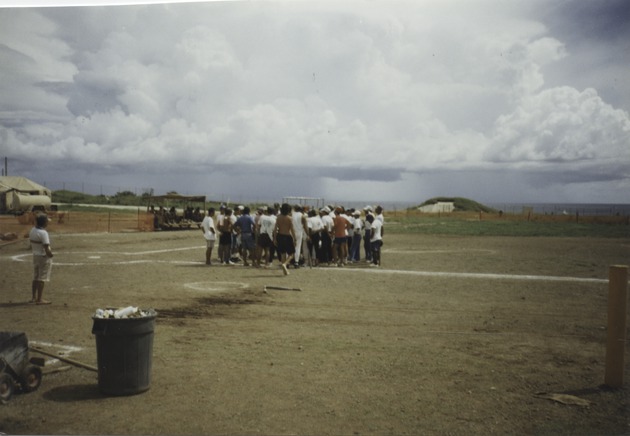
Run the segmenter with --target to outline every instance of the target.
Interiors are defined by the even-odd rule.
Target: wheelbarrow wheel
[[[40,368],[33,365],[28,365],[24,370],[20,376],[19,381],[21,388],[23,392],[32,392],[38,389],[41,383],[42,377],[42,372]]]
[[[2,372],[0,375],[0,401],[8,401],[12,396],[14,389],[15,384],[12,376],[6,373]]]

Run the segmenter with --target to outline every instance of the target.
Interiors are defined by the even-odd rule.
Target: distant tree
[[[125,197],[136,196],[136,194],[130,191],[124,191],[120,192],[117,192],[115,196],[118,197]]]

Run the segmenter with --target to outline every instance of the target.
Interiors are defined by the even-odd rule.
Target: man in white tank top
[[[293,222],[293,227],[295,235],[295,242],[294,240],[295,247],[294,264],[296,268],[299,267],[299,263],[301,252],[303,239],[307,233],[306,220],[300,205],[295,205],[292,212],[291,218]]]

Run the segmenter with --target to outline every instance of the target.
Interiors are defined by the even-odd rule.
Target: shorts
[[[226,245],[231,246],[232,242],[232,235],[229,233],[222,233],[219,241],[220,245]]]
[[[290,235],[277,234],[277,249],[278,253],[285,253],[290,255],[295,253],[295,249],[293,239]]]
[[[255,244],[253,236],[250,232],[245,234],[241,234],[241,247],[244,249],[248,250],[252,250],[255,248]]]
[[[383,241],[381,240],[376,240],[371,242],[371,250],[374,252],[378,252],[382,246],[383,245]]]
[[[207,248],[213,248],[215,244],[215,240],[214,239],[212,240],[206,240],[207,246]]]
[[[33,263],[34,269],[33,280],[36,281],[49,282],[50,280],[52,265],[52,258],[45,256],[33,255]]]
[[[258,238],[258,246],[262,247],[263,248],[268,248],[272,246],[273,244],[270,236],[266,233],[261,233]]]
[[[343,236],[345,237],[335,237],[334,242],[335,245],[338,245],[347,244],[347,237]]]

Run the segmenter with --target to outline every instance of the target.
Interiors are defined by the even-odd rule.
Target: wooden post
[[[607,326],[606,359],[605,385],[614,388],[621,388],[623,385],[624,367],[624,354],[626,346],[627,291],[628,285],[628,266],[614,265],[609,267],[608,321]]]

